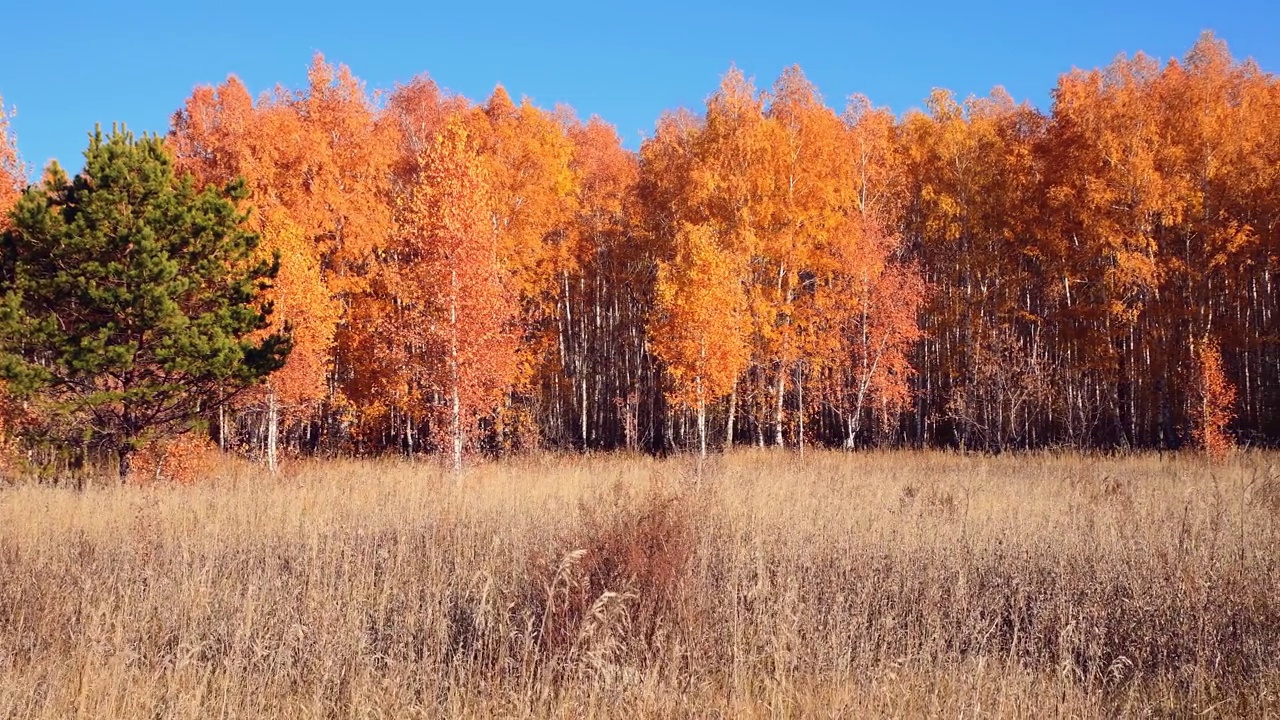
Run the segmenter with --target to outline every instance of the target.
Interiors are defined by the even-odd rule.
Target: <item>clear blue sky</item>
[[[816,3],[748,0],[720,5],[662,0],[621,4],[569,1],[503,3],[468,0],[453,3],[356,1],[331,4],[224,1],[104,3],[68,0],[14,3],[4,11],[4,57],[0,61],[0,96],[19,111],[13,124],[24,159],[36,169],[53,157],[75,170],[94,122],[124,121],[134,130],[166,131],[169,117],[197,84],[216,83],[234,72],[256,93],[278,84],[299,88],[315,50],[348,66],[371,87],[388,87],[426,71],[443,87],[481,101],[498,82],[546,107],[565,101],[583,116],[598,114],[618,127],[626,145],[635,149],[664,108],[699,107],[732,62],[767,87],[785,66],[799,63],[833,106],[843,107],[847,95],[859,91],[899,112],[919,106],[933,87],[947,87],[960,96],[987,93],[995,84],[1045,109],[1057,75],[1072,68],[1105,65],[1119,53],[1141,50],[1162,59],[1183,55],[1203,30],[1210,29],[1229,42],[1235,57],[1254,57],[1266,71],[1280,71],[1280,2],[1260,0],[1082,0],[1058,3],[1012,2]]]

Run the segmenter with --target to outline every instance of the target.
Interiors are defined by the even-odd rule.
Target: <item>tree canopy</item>
[[[230,447],[274,462],[278,445],[297,453],[436,452],[448,457],[536,448],[670,451],[731,445],[940,446],[1002,450],[1042,447],[1228,447],[1233,437],[1280,446],[1280,82],[1206,33],[1183,58],[1161,62],[1140,54],[1060,76],[1049,109],[1016,102],[1005,90],[963,99],[941,88],[901,117],[859,95],[834,109],[796,66],[765,86],[732,67],[701,108],[667,112],[635,152],[600,118],[580,119],[568,108],[544,109],[499,87],[480,102],[450,94],[425,75],[385,91],[370,91],[349,69],[315,56],[305,86],[253,96],[237,78],[195,90],[175,115],[165,144],[178,171],[193,174],[192,198],[207,184],[222,188],[262,245],[245,253],[254,263],[279,255],[279,273],[243,311],[269,318],[226,331],[250,368],[267,368],[265,340],[291,328],[296,350],[252,392],[239,380],[195,403],[205,413],[220,405],[219,432]],[[58,179],[56,171],[22,201],[16,214],[96,280],[11,297],[28,316],[47,303],[70,319],[81,315],[77,297],[121,274],[96,267],[124,251],[78,250],[107,231],[97,220],[70,228],[82,208],[58,199],[103,183]],[[48,328],[8,320],[13,382],[68,389],[77,370],[58,370]],[[25,183],[11,139],[0,125],[0,207]],[[101,364],[128,343],[116,330],[74,346]],[[123,390],[111,384],[85,393],[117,409]],[[190,274],[158,280],[162,298]],[[32,259],[24,273],[53,273]],[[178,265],[202,262],[192,250]]]
[[[199,189],[191,176],[177,177],[162,139],[115,129],[92,133],[83,170],[71,179],[55,164],[17,202],[3,237],[3,266],[0,272],[0,372],[15,394],[33,399],[54,414],[70,418],[88,439],[118,453],[121,476],[128,474],[131,456],[154,434],[175,434],[283,366],[291,345],[288,330],[265,333],[271,308],[262,298],[279,263],[258,253],[258,237],[245,229],[246,217],[236,206],[246,195],[242,183]]]

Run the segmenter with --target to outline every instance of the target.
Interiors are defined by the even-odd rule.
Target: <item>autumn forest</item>
[[[1047,112],[1014,101],[1002,89],[964,100],[937,89],[919,110],[899,116],[858,95],[833,109],[796,66],[765,88],[731,68],[700,110],[666,112],[635,153],[604,120],[515,101],[500,87],[481,103],[446,92],[425,76],[387,90],[369,90],[349,69],[315,57],[306,88],[279,88],[256,99],[238,79],[195,89],[176,111],[164,142],[176,168],[203,185],[245,180],[248,224],[280,266],[270,289],[271,324],[291,331],[293,348],[283,368],[206,419],[209,442],[275,462],[279,454],[500,454],[537,448],[704,453],[731,445],[869,447],[1168,449],[1280,444],[1280,244],[1280,81],[1207,34],[1181,59],[1160,63],[1140,54],[1060,76]],[[14,139],[0,124],[0,210],[12,207],[27,182]],[[41,422],[11,408],[8,427]]]

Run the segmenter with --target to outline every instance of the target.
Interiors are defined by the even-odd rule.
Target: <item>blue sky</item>
[[[1072,68],[1104,65],[1121,52],[1143,51],[1163,59],[1183,55],[1203,30],[1210,29],[1229,42],[1235,57],[1254,57],[1268,72],[1280,70],[1280,3],[1260,0],[1138,2],[1083,0],[1068,3],[1006,2],[825,3],[745,1],[721,4],[652,0],[642,3],[568,2],[364,2],[289,4],[240,0],[119,4],[66,0],[57,3],[23,2],[5,9],[4,56],[0,61],[0,97],[19,112],[13,123],[23,157],[35,170],[53,157],[75,170],[93,123],[125,122],[134,130],[166,131],[169,117],[197,84],[217,83],[234,72],[256,93],[279,83],[298,88],[314,51],[348,66],[371,87],[390,87],[424,71],[448,89],[482,101],[497,83],[546,107],[565,101],[583,116],[599,115],[617,126],[626,145],[635,149],[664,108],[699,107],[732,62],[767,87],[785,66],[799,63],[833,106],[842,107],[848,94],[861,92],[899,112],[920,105],[933,87],[947,87],[960,96],[987,93],[995,84],[1045,109],[1057,75]]]

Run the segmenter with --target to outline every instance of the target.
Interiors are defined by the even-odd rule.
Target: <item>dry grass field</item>
[[[74,490],[32,486],[0,488],[0,718],[406,717],[1116,717],[1280,717],[1280,456],[1245,453],[1218,467],[1190,457],[962,456],[941,453],[793,454],[748,451],[712,460],[699,473],[691,458],[538,457],[475,467],[459,483],[434,465],[386,462],[302,462],[272,480],[254,466],[228,464],[202,484]]]

